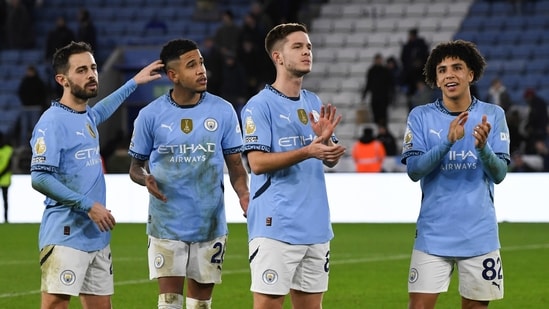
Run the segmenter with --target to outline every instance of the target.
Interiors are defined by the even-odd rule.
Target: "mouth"
[[[200,84],[207,84],[207,78],[203,77],[204,78],[200,78],[196,81]]]
[[[91,82],[85,85],[87,86],[85,87],[90,88],[97,88],[98,85],[97,82]]]
[[[445,87],[451,89],[453,89],[458,86],[458,83],[452,82],[450,83],[445,84]]]

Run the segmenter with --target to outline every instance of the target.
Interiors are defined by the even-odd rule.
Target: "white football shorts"
[[[411,293],[436,293],[447,292],[455,265],[458,271],[459,287],[459,293],[465,298],[480,301],[489,301],[503,298],[504,291],[502,263],[499,250],[494,251],[483,255],[467,258],[455,258],[443,257],[427,254],[417,250],[413,250],[410,266],[410,270],[408,280],[408,291]]]
[[[101,250],[91,252],[87,252],[60,245],[49,245],[40,250],[41,280],[41,291],[51,294],[61,294],[75,296],[80,294],[103,295],[112,295],[114,291],[112,262],[110,246],[108,245]]]
[[[320,244],[306,245],[293,245],[272,239],[259,237],[252,239],[249,243],[249,254],[251,273],[251,291],[264,294],[275,295],[286,295],[292,289],[309,293],[319,293],[327,291],[328,287],[330,249],[330,242]]]
[[[155,279],[160,277],[175,276],[191,278],[200,283],[221,283],[221,272],[223,264],[224,255],[226,248],[227,234],[210,241],[202,242],[187,242],[165,239],[160,239],[149,236],[148,252],[149,274],[150,279]]]

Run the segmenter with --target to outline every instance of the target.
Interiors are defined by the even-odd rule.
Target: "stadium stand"
[[[360,90],[364,84],[364,77],[375,53],[380,52],[386,57],[393,56],[398,59],[408,30],[417,26],[420,34],[432,45],[455,37],[475,41],[488,61],[487,73],[478,83],[480,98],[485,98],[490,80],[499,75],[508,87],[515,103],[522,106],[522,92],[525,87],[532,87],[549,102],[549,82],[544,78],[549,72],[549,1],[525,1],[531,4],[521,15],[516,14],[508,1],[467,0],[458,2],[446,0],[311,0],[319,6],[309,23],[315,58],[313,72],[306,77],[304,87],[318,93],[325,102],[334,102],[344,117],[340,132],[343,143],[350,148],[362,126],[371,124],[356,115],[367,106],[360,100]],[[60,13],[66,17],[70,28],[76,29],[76,15],[82,6],[89,9],[98,32],[97,59],[101,68],[111,68],[125,75],[131,69],[125,61],[133,52],[140,53],[149,46],[153,47],[155,58],[159,45],[174,37],[188,37],[199,42],[218,28],[219,22],[214,20],[199,21],[194,19],[198,0],[85,0],[81,1],[61,0],[47,0],[35,13],[36,48],[31,50],[0,50],[0,101],[1,119],[0,130],[12,132],[17,122],[15,114],[4,113],[6,106],[17,103],[16,88],[27,64],[35,64],[39,69],[43,79],[49,81],[46,69],[50,65],[43,60],[46,33],[53,25],[53,21]],[[390,109],[389,127],[399,140],[404,133],[404,125],[408,110],[402,94]],[[249,8],[250,0],[218,0],[218,10],[230,9],[234,12],[238,25]],[[137,93],[132,99],[145,101],[153,94],[162,90],[163,84],[153,85],[143,93]],[[120,80],[101,77],[114,85]],[[393,164],[391,170],[400,170],[399,164]],[[342,164],[344,172],[353,164]]]

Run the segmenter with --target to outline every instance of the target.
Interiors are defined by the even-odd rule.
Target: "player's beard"
[[[82,100],[88,100],[88,99],[96,97],[98,94],[98,87],[95,88],[95,90],[88,91],[86,88],[81,87],[73,83],[69,80],[68,81],[71,90],[71,94],[75,97]]]

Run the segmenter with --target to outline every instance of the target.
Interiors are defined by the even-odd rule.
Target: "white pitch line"
[[[380,262],[390,260],[400,260],[407,259],[411,256],[408,254],[400,254],[400,255],[369,257],[357,259],[346,259],[330,261],[330,265],[335,265],[356,264],[363,263]],[[531,250],[544,249],[549,248],[549,244],[534,244],[530,245],[506,247],[501,249],[501,251],[508,251]],[[0,299],[5,298],[9,298],[32,295],[41,293],[40,289],[31,291],[0,294]],[[142,284],[151,282],[153,280],[145,279],[133,280],[119,281],[114,283],[115,286],[121,286]],[[227,275],[248,273],[250,269],[246,268],[247,269],[229,270],[223,271],[223,275]],[[14,263],[2,263],[0,266],[7,265],[22,264],[25,262],[20,260],[18,264],[17,261],[13,261]],[[115,261],[127,260],[138,260],[140,259],[128,258],[120,258]],[[35,263],[36,261],[31,262]]]

